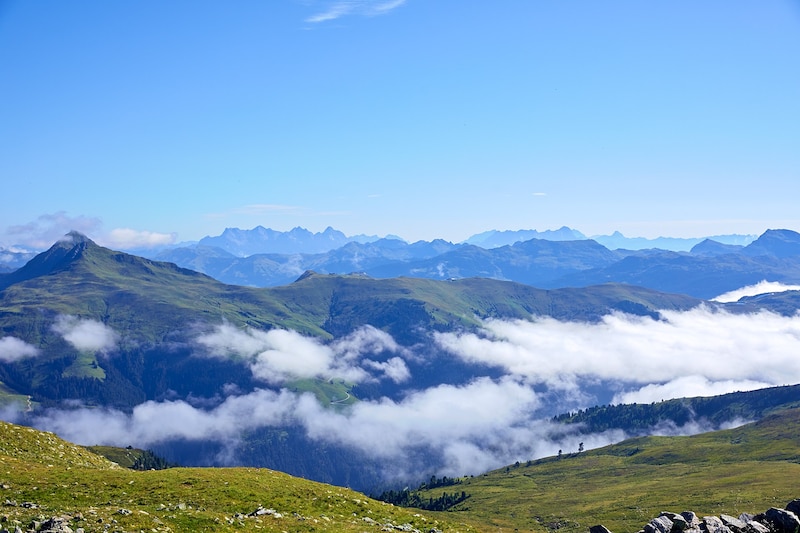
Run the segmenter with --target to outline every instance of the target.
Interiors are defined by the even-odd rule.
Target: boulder
[[[704,516],[700,528],[707,533],[732,533],[732,531],[723,523],[721,519],[715,516]]]
[[[745,533],[748,531],[747,524],[743,521],[730,515],[722,514],[720,516],[722,523],[735,533]]]
[[[649,523],[644,526],[644,533],[671,533],[673,526],[673,521],[666,516],[662,516],[652,519]]]
[[[772,507],[765,512],[766,519],[778,533],[798,533],[800,530],[800,520],[793,512]]]
[[[589,528],[589,533],[611,533],[609,529],[602,525],[594,525]]]
[[[681,532],[686,530],[689,526],[688,522],[682,515],[674,513],[668,512],[662,512],[659,517],[665,517],[672,521],[672,532]]]

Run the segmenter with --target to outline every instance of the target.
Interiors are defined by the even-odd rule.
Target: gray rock
[[[672,520],[665,516],[659,516],[659,517],[652,519],[649,523],[644,526],[645,533],[671,533],[673,525]]]
[[[747,524],[743,521],[730,515],[722,514],[720,516],[721,521],[730,529],[735,533],[745,533],[747,530]]]
[[[690,511],[686,511],[681,513],[681,517],[686,521],[687,525],[687,529],[698,529],[700,526],[700,520],[694,512]]]
[[[800,529],[800,520],[793,512],[773,507],[767,510],[765,514],[766,519],[772,524],[778,533],[797,533]]]
[[[48,520],[44,521],[37,530],[42,533],[73,533],[73,531],[67,524],[67,519],[60,517],[53,517]]]
[[[672,521],[672,532],[678,532],[686,530],[689,526],[688,522],[682,515],[670,512],[662,512],[659,517],[666,517]]]
[[[709,533],[732,533],[732,531],[723,523],[721,519],[715,516],[706,516],[702,518],[701,529]]]
[[[771,531],[769,527],[755,520],[747,521],[747,529],[748,533],[770,533]]]
[[[602,525],[594,525],[589,528],[589,533],[611,533],[609,529]]]

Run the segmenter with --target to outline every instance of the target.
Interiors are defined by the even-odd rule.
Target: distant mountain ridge
[[[406,276],[441,280],[480,277],[519,282],[543,288],[586,286],[610,282],[634,284],[668,292],[678,292],[706,299],[764,280],[788,283],[800,283],[800,234],[790,230],[769,230],[747,245],[727,244],[709,239],[698,242],[687,252],[652,249],[638,250],[610,249],[593,239],[567,239],[575,231],[564,227],[559,231],[564,240],[536,238],[491,248],[470,244],[455,244],[441,240],[410,243],[396,239],[380,239],[364,243],[351,241],[340,247],[323,253],[261,254],[239,257],[221,248],[201,245],[162,252],[155,258],[203,272],[225,283],[265,287],[289,284],[307,270],[323,273],[360,273],[379,278]],[[512,231],[502,238],[515,238],[524,234]],[[484,242],[489,242],[497,233],[483,235]]]
[[[196,245],[217,247],[239,257],[246,257],[256,254],[314,254],[328,252],[352,242],[365,244],[381,240],[394,240],[406,242],[399,237],[390,235],[383,237],[363,235],[348,236],[329,226],[322,232],[314,233],[299,226],[285,232],[258,226],[252,229],[226,228],[219,236],[205,236]],[[744,246],[755,240],[758,235],[743,235],[733,234],[691,238],[658,237],[653,239],[638,237],[627,237],[618,231],[610,235],[598,235],[590,237],[573,228],[564,226],[555,230],[490,230],[476,234],[457,244],[478,246],[485,249],[492,249],[534,239],[553,241],[570,241],[592,239],[610,249],[641,250],[653,248],[676,251],[687,251],[707,238],[723,244]],[[429,242],[447,242],[437,239]]]
[[[638,287],[609,284],[585,289],[541,290],[528,285],[483,278],[471,278],[451,281],[414,278],[373,279],[367,276],[306,273],[298,281],[277,288],[255,288],[224,284],[202,273],[101,247],[84,236],[73,232],[12,274],[0,275],[0,332],[13,339],[10,345],[29,347],[19,356],[4,354],[0,366],[0,403],[9,400],[42,409],[56,409],[74,399],[82,405],[128,412],[143,404],[177,401],[217,408],[229,398],[253,398],[270,391],[275,394],[310,392],[326,409],[346,396],[354,401],[402,400],[416,390],[443,386],[447,389],[469,386],[476,378],[476,368],[491,377],[498,371],[447,355],[432,339],[435,332],[476,331],[487,318],[527,320],[532,316],[549,316],[559,320],[595,322],[614,310],[658,319],[660,310],[690,310],[702,302],[682,295],[664,294]],[[349,383],[312,373],[272,384],[250,356],[209,354],[199,339],[216,333],[246,336],[251,344],[274,330],[314,352],[324,352],[344,339],[346,345],[358,336],[371,335],[376,339],[365,358],[350,370],[364,373],[364,378]],[[381,462],[357,456],[346,448],[312,441],[299,426],[276,426],[246,432],[247,444],[235,451],[246,464],[270,466],[323,481],[365,487],[373,483]],[[180,442],[153,449],[170,462],[205,465],[219,450]],[[79,341],[64,332],[63,325],[78,328]],[[401,380],[391,379],[391,371],[400,369]],[[413,376],[413,382],[404,382],[402,375]]]
[[[506,230],[504,231],[492,230],[474,235],[462,242],[465,244],[470,244],[486,248],[495,248],[533,239],[539,239],[555,241],[585,240],[587,237],[579,231],[564,226],[556,230],[546,230],[542,232],[535,230]]]
[[[249,230],[244,230],[237,228],[226,228],[221,235],[214,237],[208,236],[201,239],[198,244],[202,246],[208,246],[220,248],[238,257],[244,257],[261,253],[293,254],[298,253],[324,253],[340,247],[350,242],[368,243],[379,239],[378,237],[361,235],[348,237],[343,233],[328,226],[323,232],[313,233],[301,227],[296,227],[286,233],[258,226]]]

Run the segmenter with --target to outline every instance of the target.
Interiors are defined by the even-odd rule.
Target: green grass
[[[18,394],[7,387],[4,383],[0,382],[0,408],[11,406],[25,410],[27,410],[29,406],[29,396]]]
[[[346,489],[304,480],[266,469],[242,468],[180,468],[139,472],[123,468],[85,449],[63,441],[51,434],[11,424],[0,422],[0,498],[18,505],[4,505],[1,512],[6,524],[27,527],[32,521],[55,516],[69,516],[72,528],[83,527],[87,532],[102,531],[109,525],[113,531],[173,531],[360,532],[379,532],[389,523],[396,527],[406,524],[423,532],[435,528],[447,532],[474,532],[479,530],[459,522],[458,516],[440,515],[399,508],[372,500],[362,494]],[[246,516],[261,506],[279,513],[254,517]],[[22,506],[25,501],[36,504],[35,508]]]
[[[124,448],[109,446],[86,446],[86,449],[111,461],[124,468],[132,468],[136,462],[143,454],[143,450],[132,448]]]
[[[700,515],[758,513],[774,506],[782,507],[800,494],[800,409],[791,409],[768,417],[757,423],[734,429],[687,437],[643,437],[595,450],[513,466],[463,480],[456,488],[472,495],[451,512],[482,526],[506,530],[534,531],[557,530],[566,532],[585,531],[592,525],[603,524],[616,533],[635,532],[662,511],[680,512],[690,510]],[[437,497],[448,487],[421,493],[423,497]]]
[[[314,378],[292,382],[291,387],[294,392],[310,392],[315,395],[320,404],[325,406],[342,407],[356,403],[358,401],[356,397],[351,394],[352,389],[352,385],[341,380]]]
[[[90,352],[81,352],[72,364],[62,372],[62,377],[94,378],[95,379],[104,380],[106,376],[105,372],[99,365],[95,354]]]
[[[20,504],[4,506],[2,512],[8,522],[25,526],[39,517],[67,515],[87,531],[100,531],[107,524],[124,531],[239,531],[380,531],[384,524],[410,524],[418,530],[469,531],[545,531],[584,532],[592,525],[602,523],[617,533],[635,532],[662,511],[696,511],[700,516],[763,511],[772,506],[782,506],[799,495],[797,481],[800,472],[800,409],[787,409],[740,428],[688,437],[641,437],[595,450],[538,460],[463,479],[455,488],[471,496],[448,513],[434,513],[389,506],[342,488],[307,481],[270,470],[249,468],[182,468],[141,472],[131,471],[48,433],[0,422],[0,498]],[[261,506],[274,510],[281,515],[245,516]],[[439,487],[422,496],[435,498],[454,487]],[[23,508],[22,502],[35,502],[39,508]],[[130,514],[119,514],[121,509],[131,510]]]

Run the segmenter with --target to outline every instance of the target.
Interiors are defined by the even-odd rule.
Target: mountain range
[[[761,281],[771,281],[789,284],[800,282],[800,234],[790,230],[769,230],[745,246],[704,239],[686,253],[658,249],[632,250],[610,249],[591,239],[566,239],[577,234],[563,227],[558,238],[551,234],[551,239],[536,238],[490,248],[469,244],[457,245],[443,241],[408,243],[395,239],[381,239],[370,242],[350,242],[338,248],[322,253],[261,254],[239,257],[225,249],[201,244],[162,252],[156,258],[207,274],[225,283],[261,287],[289,284],[307,270],[323,273],[362,273],[376,278],[415,277],[440,280],[479,277],[518,282],[543,288],[582,287],[610,282],[640,285],[666,292],[675,292],[706,299]],[[489,234],[482,240],[487,243],[495,234]]]
[[[724,304],[625,282],[546,289],[487,276],[409,277],[385,271],[385,279],[359,273],[335,274],[306,271],[289,284],[263,288],[226,284],[198,271],[101,247],[74,231],[15,271],[0,275],[0,401],[19,421],[106,444],[149,446],[171,462],[196,465],[241,464],[272,467],[307,478],[369,490],[391,481],[506,464],[515,457],[540,456],[583,439],[599,445],[619,439],[634,428],[608,427],[586,436],[578,425],[566,426],[549,418],[586,405],[610,403],[637,376],[638,368],[622,368],[622,373],[583,373],[582,365],[605,367],[596,357],[583,359],[573,370],[547,369],[566,355],[553,354],[526,369],[516,367],[527,357],[515,338],[524,334],[533,317],[563,340],[578,342],[587,329],[657,327],[679,321],[682,313],[697,317],[751,315],[768,311],[791,317],[800,307],[797,290]],[[469,258],[460,268],[476,270],[487,264],[519,276],[553,276],[565,269],[573,275],[603,272],[630,259],[644,261],[664,255],[658,251],[623,256],[590,240],[557,242],[537,239],[489,250],[466,244],[386,242],[399,256],[416,249],[441,261]],[[706,252],[668,255],[720,265],[772,266],[786,280],[792,279],[799,235],[776,229],[732,253],[714,254],[711,242],[701,247]],[[665,419],[680,433],[701,424],[714,428],[731,421],[732,413],[722,421]],[[343,248],[364,249],[377,243],[348,243]],[[678,267],[669,277],[692,277]],[[534,345],[551,342],[538,331]],[[643,352],[633,360],[645,365]],[[497,359],[485,358],[498,349]]]

